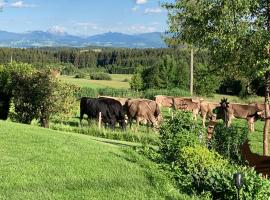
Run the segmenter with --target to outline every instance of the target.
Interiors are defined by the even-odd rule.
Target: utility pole
[[[194,52],[193,47],[191,47],[190,58],[190,95],[193,96],[193,64]]]

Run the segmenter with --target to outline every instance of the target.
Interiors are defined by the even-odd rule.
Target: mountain
[[[46,31],[34,31],[23,33],[15,33],[4,31],[0,31],[0,47],[17,47],[21,48],[34,47],[43,47],[48,46],[52,47],[63,46],[75,47],[98,46],[115,47],[138,48],[160,48],[167,47],[161,37],[162,33],[158,32],[147,33],[130,35],[121,33],[114,32],[110,32],[102,34],[95,35],[85,38],[68,34],[69,33],[61,32],[61,33]]]

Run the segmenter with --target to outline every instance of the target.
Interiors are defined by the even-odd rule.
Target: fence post
[[[101,127],[101,123],[102,117],[101,116],[101,112],[99,112],[98,125],[99,130]]]

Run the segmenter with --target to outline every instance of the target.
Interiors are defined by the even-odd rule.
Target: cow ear
[[[258,111],[256,114],[260,116],[264,114],[264,111]]]

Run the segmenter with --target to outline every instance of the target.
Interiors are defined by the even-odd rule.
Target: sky
[[[19,33],[37,30],[63,33],[66,32],[73,35],[86,36],[104,33],[107,32],[118,32],[131,34],[151,32],[164,32],[167,28],[167,13],[165,9],[161,8],[160,4],[165,1],[168,2],[172,2],[172,0],[147,0],[0,0],[0,30]]]

